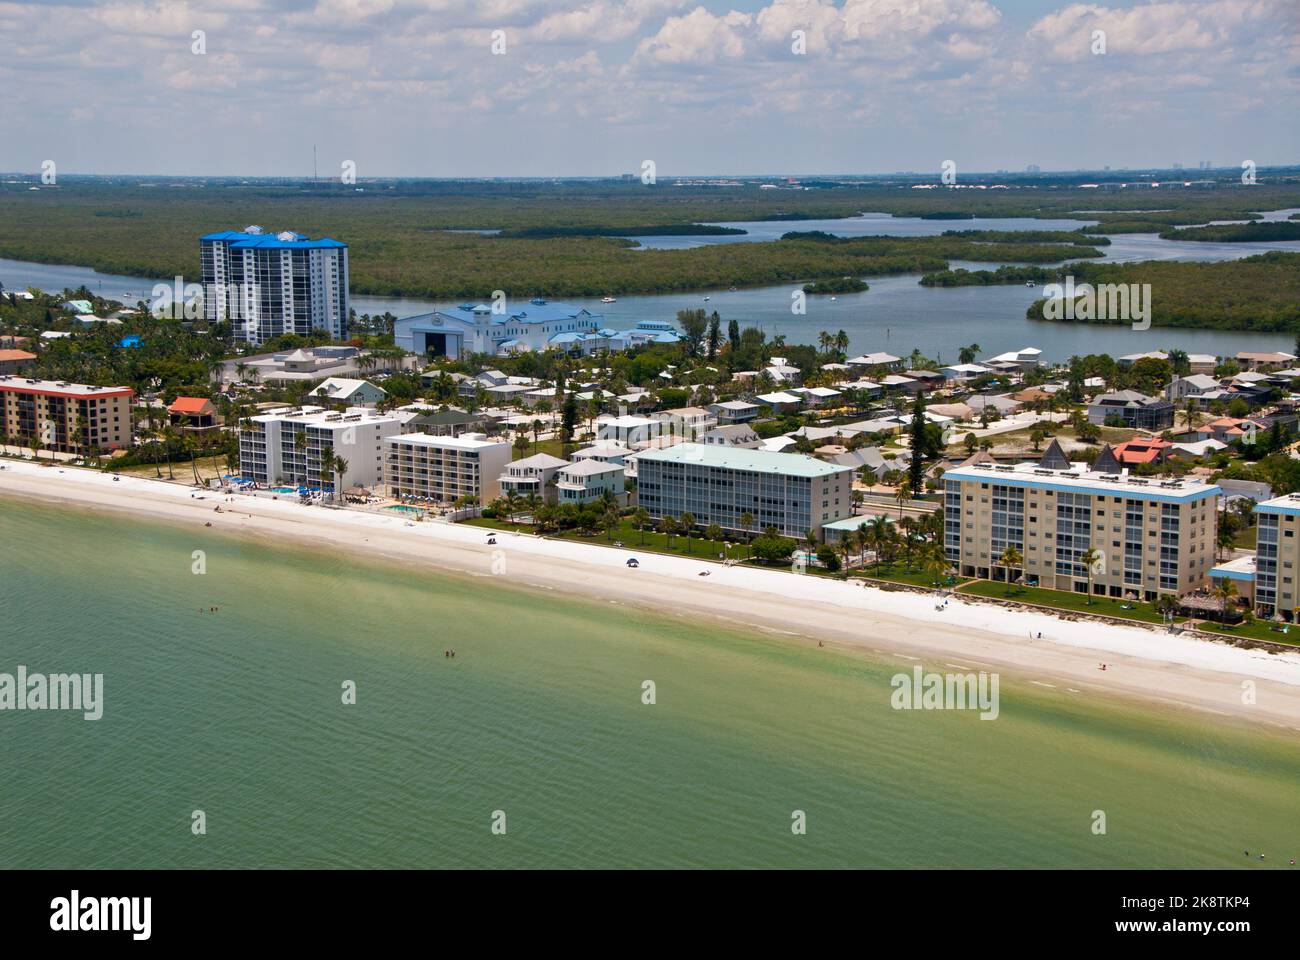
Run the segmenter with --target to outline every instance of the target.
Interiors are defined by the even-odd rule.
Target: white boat
[[[704,296],[703,299],[705,301],[709,301],[710,299],[710,297],[708,296]]]
[[[601,303],[616,303],[616,298],[608,296],[602,298]]]
[[[837,297],[835,296],[831,296],[830,299],[832,301],[836,301],[837,299]]]
[[[1031,288],[1035,287],[1035,282],[1031,280],[1027,281],[1026,282],[1026,286]]]

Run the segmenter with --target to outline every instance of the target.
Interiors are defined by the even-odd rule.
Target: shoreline
[[[1300,730],[1300,652],[1275,654],[1149,630],[1061,619],[1051,615],[951,598],[946,610],[936,610],[932,596],[770,570],[723,566],[709,561],[498,531],[496,546],[486,545],[486,529],[432,521],[411,524],[403,517],[236,495],[232,503],[222,494],[155,479],[112,475],[70,466],[39,466],[27,461],[3,460],[0,495],[197,525],[198,532],[252,537],[263,542],[330,547],[385,562],[426,565],[467,577],[505,576],[512,588],[557,592],[579,600],[628,605],[652,614],[722,624],[735,631],[759,630],[768,637],[892,659],[903,669],[998,671],[1067,697],[1101,694],[1189,708],[1277,728]],[[1242,703],[1243,681],[1256,681],[1256,703]],[[636,556],[642,565],[636,570],[625,567],[626,556]]]

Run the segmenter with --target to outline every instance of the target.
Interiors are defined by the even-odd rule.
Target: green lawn
[[[1125,601],[1114,598],[1095,596],[1046,588],[1013,585],[1008,593],[1007,584],[985,580],[976,580],[963,586],[959,591],[964,594],[973,594],[999,600],[1020,602],[1076,612],[1113,617],[1149,623],[1163,623],[1163,618],[1150,603]],[[1129,603],[1133,609],[1122,609],[1123,603]],[[1184,618],[1177,618],[1174,622],[1182,622]]]
[[[668,537],[656,531],[639,532],[628,519],[624,518],[616,528],[608,532],[604,531],[591,535],[585,535],[573,529],[546,533],[548,537],[573,540],[611,547],[614,541],[621,541],[625,548],[684,556],[693,556],[703,559],[718,560],[723,550],[723,543],[713,543],[694,535],[688,543],[685,537],[677,535],[672,537],[670,546]],[[534,527],[529,524],[508,522],[484,518],[462,521],[466,524],[529,534],[534,534]],[[745,545],[733,543],[727,554],[728,558],[743,561],[749,557]]]
[[[1287,633],[1280,632],[1283,625],[1275,625],[1270,622],[1261,621],[1233,626],[1227,626],[1209,621],[1197,621],[1197,629],[1202,631],[1230,637],[1246,638],[1274,643],[1300,646],[1300,624],[1285,625],[1288,629]]]
[[[938,588],[933,575],[919,568],[909,569],[903,564],[889,564],[881,566],[872,565],[866,568],[853,568],[851,575],[859,578],[905,584],[927,588]],[[956,577],[955,585],[961,585],[970,582],[970,578]],[[945,583],[941,585],[951,589],[954,584]]]

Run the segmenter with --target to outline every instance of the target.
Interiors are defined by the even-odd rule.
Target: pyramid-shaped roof
[[[1062,470],[1069,470],[1071,465],[1058,440],[1054,437],[1040,459],[1038,466],[1043,469]]]
[[[1109,474],[1118,474],[1122,472],[1122,465],[1112,449],[1111,445],[1107,443],[1102,448],[1092,468],[1097,472]]]

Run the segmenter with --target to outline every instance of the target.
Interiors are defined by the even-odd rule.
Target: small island
[[[805,284],[802,289],[805,294],[815,295],[864,292],[869,289],[868,284],[859,278],[847,276],[843,277],[816,281]]]

